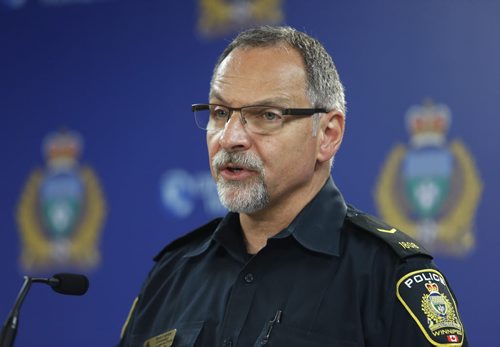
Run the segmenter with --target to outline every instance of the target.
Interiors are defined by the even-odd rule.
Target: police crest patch
[[[442,274],[438,271],[434,269],[425,269],[412,272],[405,275],[397,282],[397,297],[402,304],[415,321],[429,342],[435,346],[462,346],[464,333],[463,327],[459,317],[457,307],[453,297]]]
[[[43,142],[43,151],[47,160],[46,167],[35,169],[31,174],[23,190],[17,212],[17,220],[21,235],[22,246],[21,265],[23,269],[29,272],[46,270],[50,268],[70,266],[85,269],[92,268],[98,264],[100,257],[97,247],[98,241],[98,235],[105,215],[105,203],[97,177],[91,168],[87,165],[82,165],[77,161],[82,149],[82,140],[80,135],[74,132],[66,131],[60,131],[48,135]]]
[[[410,107],[406,115],[407,125],[411,138],[408,146],[399,143],[388,156],[379,177],[375,193],[375,201],[381,217],[402,230],[421,243],[432,253],[456,256],[464,256],[475,246],[474,229],[474,220],[482,189],[482,184],[472,156],[459,138],[447,143],[446,134],[451,122],[451,113],[448,106],[427,101],[422,105]]]

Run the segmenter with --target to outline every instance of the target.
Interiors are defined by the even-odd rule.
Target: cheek
[[[281,155],[280,159],[282,167],[284,167],[290,171],[286,174],[294,175],[299,173],[305,175],[311,174],[314,169],[316,160],[316,147],[310,138],[305,138],[301,141],[293,142],[293,144],[286,147],[287,149]]]
[[[299,151],[304,150],[298,146],[292,145],[290,143],[279,141],[279,142],[271,140],[269,141],[262,141],[256,150],[257,154],[263,162],[268,180],[273,182],[279,186],[283,179],[293,173],[292,170],[296,170],[297,161],[300,161],[300,156]]]
[[[219,149],[219,144],[218,137],[214,135],[208,135],[207,133],[207,144],[208,156],[210,168],[213,175],[213,171],[211,163],[213,158],[216,154]]]
[[[207,140],[207,146],[208,152],[210,156],[215,155],[215,154],[218,150],[219,146],[219,139],[220,135],[215,134],[211,134],[207,133],[206,142]]]

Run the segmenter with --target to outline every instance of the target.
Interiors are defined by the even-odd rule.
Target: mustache
[[[229,152],[225,150],[221,150],[212,158],[212,165],[215,170],[218,173],[222,167],[228,164],[232,164],[235,165],[258,172],[262,174],[264,170],[264,166],[262,160],[256,155],[252,153],[238,152]]]

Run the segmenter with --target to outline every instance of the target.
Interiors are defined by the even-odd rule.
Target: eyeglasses
[[[329,112],[323,108],[283,108],[272,106],[264,106],[258,105],[246,106],[238,108],[234,108],[217,104],[193,104],[192,108],[197,126],[201,129],[211,132],[216,132],[224,129],[225,125],[229,120],[234,111],[239,111],[242,124],[250,131],[257,134],[270,134],[280,129],[284,122],[286,116],[311,116],[317,113],[324,113]]]

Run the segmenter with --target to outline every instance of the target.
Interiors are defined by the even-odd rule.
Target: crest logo
[[[232,31],[256,25],[271,24],[275,24],[281,22],[283,18],[283,14],[281,8],[281,0],[199,0],[200,15],[198,22],[199,31],[206,36],[218,36],[226,34]]]
[[[422,310],[426,316],[430,331],[434,334],[437,330],[449,328],[456,329],[459,333],[462,328],[460,322],[457,318],[454,307],[450,300],[443,294],[439,292],[438,284],[429,282],[424,285],[430,293],[422,296],[421,306]]]
[[[406,114],[407,127],[411,137],[408,147],[402,144],[395,146],[387,158],[378,181],[375,194],[376,203],[379,211],[383,218],[421,242],[428,249],[438,253],[457,256],[463,256],[473,248],[475,242],[473,221],[482,190],[482,185],[472,157],[462,142],[456,138],[448,144],[446,135],[451,123],[451,112],[445,104],[436,105],[429,101],[421,105],[411,107]]]
[[[49,134],[43,141],[42,149],[46,159],[46,167],[35,169],[31,174],[23,190],[17,212],[17,220],[21,235],[22,245],[21,266],[28,271],[40,271],[48,268],[72,266],[87,269],[94,267],[98,264],[100,257],[97,247],[98,239],[98,234],[101,228],[105,213],[105,204],[98,180],[92,169],[86,165],[81,165],[78,160],[83,144],[81,136],[74,132],[63,131]]]

